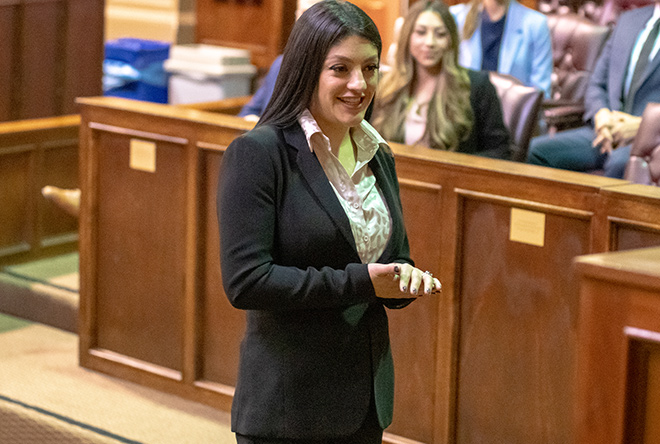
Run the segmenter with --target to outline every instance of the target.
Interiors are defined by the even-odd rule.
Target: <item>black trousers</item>
[[[237,444],[381,444],[383,432],[378,421],[377,414],[373,398],[368,413],[363,425],[353,434],[348,436],[316,440],[304,439],[268,438],[264,438],[241,435],[237,433],[236,436]]]

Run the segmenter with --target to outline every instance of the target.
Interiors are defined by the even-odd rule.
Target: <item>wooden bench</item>
[[[396,375],[395,418],[385,442],[461,443],[498,442],[571,443],[575,436],[573,414],[576,398],[578,300],[572,263],[576,256],[660,244],[660,188],[635,186],[625,181],[498,160],[393,144],[413,258],[421,268],[433,270],[443,283],[443,296],[421,299],[404,310],[389,312]],[[83,195],[80,219],[81,291],[80,365],[228,410],[232,399],[245,314],[229,306],[221,286],[215,199],[218,172],[224,150],[235,137],[250,129],[252,124],[232,116],[110,98],[81,99],[81,184]],[[131,167],[132,152],[151,153],[156,167],[147,159]]]
[[[78,134],[80,119],[78,115],[65,116],[0,123],[0,212],[2,216],[0,226],[0,264],[21,262],[59,253],[73,251],[77,248],[78,228],[76,218],[62,214],[61,210],[48,202],[41,196],[41,188],[47,184],[68,188],[78,187]]]

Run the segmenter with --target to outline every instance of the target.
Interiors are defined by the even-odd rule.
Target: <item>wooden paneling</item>
[[[576,338],[578,303],[571,265],[573,257],[654,242],[660,217],[660,197],[656,188],[635,189],[626,181],[427,149],[393,144],[412,255],[419,267],[433,271],[443,282],[442,296],[423,298],[402,311],[389,311],[396,377],[395,418],[385,442],[394,442],[396,436],[423,443],[570,443],[574,438],[573,408],[576,401]],[[82,99],[81,155],[83,199],[81,213],[81,365],[228,409],[233,392],[245,315],[228,304],[221,285],[215,199],[217,176],[226,145],[253,125],[235,117],[182,108],[107,98]],[[159,152],[178,153],[158,160],[159,168],[166,168],[169,184],[147,182],[126,167],[126,142],[138,133],[157,144]],[[168,349],[164,356],[148,356],[137,343],[139,338],[153,340],[160,334],[166,335],[156,349]],[[544,222],[537,228],[512,223],[513,211],[542,216]],[[541,245],[511,239],[512,230],[541,231]],[[99,347],[116,328],[136,338],[117,337],[111,352]],[[169,313],[147,314],[162,296]],[[117,318],[125,305],[129,320],[105,319],[107,309]],[[104,177],[121,179],[122,184],[109,188]],[[123,272],[109,270],[119,257]],[[144,313],[150,321],[140,326],[138,313]],[[127,196],[139,204],[119,204]],[[99,304],[112,299],[115,308]],[[153,325],[163,321],[179,327]],[[108,129],[124,136],[108,136]],[[95,285],[109,279],[111,286]],[[171,341],[182,340],[180,350]]]
[[[196,42],[249,49],[252,56],[252,63],[263,70],[267,70],[274,59],[282,53],[295,20],[297,0],[264,0],[247,2],[207,0],[197,0]],[[394,22],[400,13],[400,2],[375,0],[357,0],[353,2],[367,13],[374,21],[380,32],[383,43],[383,56],[393,38]]]
[[[251,51],[252,63],[263,69],[267,69],[275,58],[282,52],[295,19],[296,0],[262,0],[255,2],[218,1],[214,0],[197,0],[196,5],[197,16],[196,31],[196,42],[223,46],[245,48]]]
[[[569,276],[572,257],[589,251],[589,218],[557,208],[553,210],[529,203],[528,207],[544,213],[546,217],[546,244],[542,247],[509,241],[511,204],[501,197],[465,195],[462,199],[462,238],[460,257],[461,281],[460,289],[461,307],[459,348],[457,426],[457,443],[504,442],[512,444],[570,442],[573,388],[569,382],[574,365],[575,347],[571,334],[575,324],[576,305],[565,279],[554,279],[548,274]]]
[[[100,128],[96,136],[99,149],[98,160],[104,167],[98,171],[98,198],[105,203],[99,209],[97,223],[99,232],[98,241],[97,284],[98,330],[97,347],[181,372],[182,321],[185,272],[186,169],[179,167],[185,164],[185,152],[181,143],[149,139],[148,135],[115,133],[113,128]],[[156,171],[152,173],[129,168],[129,147],[132,140],[148,141],[156,144]]]
[[[60,96],[61,104],[60,113],[65,114],[77,112],[75,101],[77,97],[101,95],[102,63],[104,55],[103,31],[104,23],[104,0],[67,0],[66,22],[63,34],[64,45],[59,56],[64,62],[62,69],[61,83],[58,87],[61,91]]]
[[[660,200],[660,187],[650,187],[634,184],[627,184],[606,190],[602,193],[609,209],[607,220],[608,224],[606,229],[610,234],[607,249],[614,251],[632,249],[648,246],[660,246],[660,220],[657,215],[658,198]]]
[[[245,316],[243,312],[232,308],[227,298],[219,297],[217,289],[222,288],[219,257],[219,236],[217,225],[215,194],[217,187],[219,166],[222,158],[221,152],[213,150],[202,151],[204,205],[199,211],[202,216],[205,244],[202,250],[205,281],[203,287],[203,299],[200,316],[202,320],[200,335],[201,341],[201,347],[200,354],[203,358],[200,379],[228,386],[234,386],[237,376],[238,367],[225,365],[224,362],[238,362],[239,354],[239,345],[245,329]]]
[[[4,68],[0,70],[0,104],[0,121],[9,120],[12,115],[13,99],[14,95],[12,91],[14,87],[12,80],[18,76],[20,72],[18,64],[19,58],[17,52],[19,35],[16,27],[18,11],[18,0],[8,2],[4,2],[0,3],[0,29],[2,29],[3,37],[0,41],[0,62]]]
[[[658,427],[660,423],[659,399],[660,323],[660,247],[614,253],[584,256],[577,259],[576,266],[579,282],[579,315],[577,380],[578,394],[574,411],[576,416],[576,444],[609,444],[656,443],[660,437]]]
[[[0,123],[0,211],[0,263],[20,262],[64,251],[73,251],[77,246],[77,220],[43,198],[40,189],[47,184],[71,189],[78,186],[78,133],[80,120],[78,116],[59,117]]]
[[[99,95],[102,91],[101,86],[103,51],[103,0],[13,0],[0,2],[0,25],[3,30],[3,37],[0,43],[0,64],[3,68],[0,72],[0,121],[28,119],[73,113],[75,109],[74,99],[79,96]]]

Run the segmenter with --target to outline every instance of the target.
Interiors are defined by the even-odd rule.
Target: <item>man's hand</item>
[[[638,131],[641,121],[641,117],[635,116],[619,111],[614,111],[612,114],[612,118],[611,132],[615,148],[627,145],[631,143]]]
[[[613,119],[612,112],[606,108],[602,108],[594,115],[594,127],[596,135],[592,143],[593,148],[594,147],[600,146],[601,153],[611,152],[614,147],[614,142],[611,130],[612,120]]]
[[[605,108],[601,108],[594,117],[594,121],[596,136],[593,141],[592,146],[600,146],[601,153],[608,153],[617,148],[631,143],[637,133],[641,121],[641,117],[635,116],[619,111],[611,111]]]

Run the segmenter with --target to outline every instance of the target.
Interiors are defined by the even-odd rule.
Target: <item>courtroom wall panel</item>
[[[282,53],[295,19],[297,0],[263,0],[256,2],[231,2],[211,0],[196,0],[196,42],[223,46],[244,48],[250,50],[253,64],[262,69],[266,70],[277,56]]]
[[[74,188],[78,186],[78,146],[79,116],[62,116],[58,117],[0,123],[0,211],[1,216],[0,231],[0,264],[16,263],[64,252],[75,251],[77,244],[77,220],[43,198],[41,188],[47,184],[65,188]]]
[[[201,305],[200,350],[202,361],[199,379],[224,386],[234,387],[237,378],[238,366],[233,364],[239,361],[239,346],[245,330],[245,313],[232,307],[222,290],[220,263],[219,235],[217,221],[216,202],[215,198],[222,155],[220,151],[204,149],[201,151],[202,185],[202,194],[204,198],[199,209],[205,243],[201,249],[203,260],[199,265],[204,267],[203,301]],[[225,147],[215,146],[217,150]]]
[[[635,184],[627,184],[602,191],[608,209],[607,226],[609,241],[606,250],[614,251],[635,249],[650,246],[660,246],[660,220],[657,216],[658,199],[660,199],[660,187],[651,187]]]
[[[3,38],[0,44],[0,65],[4,66],[0,73],[0,121],[27,119],[62,115],[76,112],[74,98],[81,96],[101,95],[102,90],[103,32],[103,0],[11,0],[0,3],[0,24],[3,30]]]
[[[99,163],[104,166],[98,171],[98,198],[106,203],[98,211],[97,292],[98,327],[97,347],[169,369],[181,372],[183,310],[185,246],[186,183],[185,155],[184,146],[176,140],[155,140],[130,134],[115,133],[110,129],[98,131]],[[155,151],[155,171],[144,171],[130,166],[136,149],[136,143],[152,145]]]

